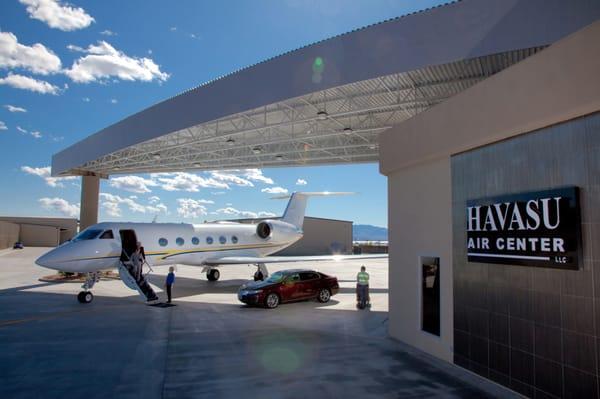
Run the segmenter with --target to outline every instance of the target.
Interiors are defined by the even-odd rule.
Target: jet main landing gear
[[[92,302],[94,296],[90,290],[95,284],[100,281],[100,272],[91,272],[87,273],[87,277],[85,282],[81,287],[85,290],[80,292],[77,296],[78,302],[86,304]]]
[[[215,269],[210,269],[207,273],[207,279],[210,281],[216,281],[219,279],[220,275],[220,274],[219,270]]]

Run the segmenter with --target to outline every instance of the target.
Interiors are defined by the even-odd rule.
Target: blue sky
[[[146,0],[111,1],[5,0],[0,3],[0,206],[1,215],[76,216],[80,196],[79,179],[53,180],[47,176],[52,154],[129,115],[203,82],[292,49],[373,23],[443,3],[431,0],[394,1],[390,0],[319,0],[207,1],[186,0],[170,1]],[[240,171],[223,176],[198,172],[199,179],[188,174],[130,177],[102,182],[100,220],[151,221],[158,213],[158,220],[192,222],[267,214],[282,214],[286,201],[270,200],[270,191],[277,187],[291,191],[356,191],[356,196],[316,199],[309,204],[308,215],[345,219],[365,224],[387,226],[387,196],[386,181],[375,164],[347,166],[267,169],[249,172]],[[297,185],[299,178],[307,184]]]

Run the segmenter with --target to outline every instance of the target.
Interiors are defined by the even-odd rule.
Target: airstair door
[[[149,301],[152,301],[158,299],[157,295],[147,281],[141,270],[141,262],[133,262],[133,255],[137,248],[137,236],[134,230],[120,230],[120,234],[122,246],[122,251],[119,264],[119,274],[125,285],[132,289],[137,290],[139,294]]]

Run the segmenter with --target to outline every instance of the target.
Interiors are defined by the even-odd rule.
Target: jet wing
[[[374,259],[387,259],[389,254],[366,254],[364,255],[331,255],[309,256],[278,256],[256,257],[247,257],[243,256],[233,257],[227,257],[207,259],[203,264],[210,266],[239,264],[280,263],[290,262],[313,261],[336,261],[351,260]]]

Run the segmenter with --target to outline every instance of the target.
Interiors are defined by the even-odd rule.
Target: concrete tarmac
[[[178,265],[173,289],[175,306],[168,308],[146,306],[140,297],[117,280],[100,281],[93,289],[95,300],[84,306],[75,299],[82,283],[44,283],[37,279],[54,272],[34,265],[34,260],[48,249],[42,248],[0,251],[0,398],[234,398],[304,398],[308,397],[347,398],[404,398],[437,397],[450,398],[519,397],[509,391],[459,368],[435,359],[387,337],[388,282],[386,260],[269,265],[269,272],[287,268],[308,267],[339,277],[341,292],[325,305],[314,301],[285,304],[274,310],[245,307],[236,298],[237,288],[252,276],[256,268],[247,266],[226,266],[221,268],[221,281],[209,283],[198,268]],[[361,264],[365,264],[371,276],[371,310],[358,311],[355,307],[354,280]],[[157,267],[148,278],[163,300],[166,296],[162,289],[167,267]]]

